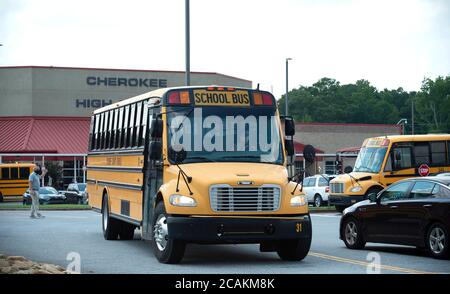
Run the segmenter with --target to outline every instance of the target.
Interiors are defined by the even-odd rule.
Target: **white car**
[[[312,203],[316,207],[320,207],[326,202],[328,202],[328,198],[330,190],[329,183],[335,176],[325,175],[317,175],[305,178],[303,181],[303,190],[308,198],[308,203]]]

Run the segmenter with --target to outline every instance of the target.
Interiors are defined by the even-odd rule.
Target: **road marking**
[[[334,261],[343,263],[347,263],[357,265],[363,266],[367,268],[368,266],[372,266],[372,264],[368,262],[358,260],[339,257],[320,253],[314,252],[309,252],[308,256],[309,255],[316,257]],[[438,274],[435,272],[430,272],[411,269],[404,268],[400,267],[386,265],[380,264],[380,268],[384,270],[394,271],[412,274]]]

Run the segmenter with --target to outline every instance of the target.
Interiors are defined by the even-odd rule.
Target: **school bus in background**
[[[450,171],[450,134],[437,134],[433,135],[399,135],[369,138],[364,141],[355,163],[354,170],[350,173],[340,175],[330,182],[330,186],[331,190],[329,198],[330,204],[335,206],[337,210],[341,212],[347,207],[357,202],[368,199],[370,194],[375,194],[391,184],[402,179],[413,177],[425,176],[431,174]]]
[[[22,195],[27,189],[29,185],[28,184],[29,176],[33,169],[34,164],[30,163],[5,163],[0,165],[0,202],[7,201],[22,201]]]
[[[268,92],[249,89],[212,86],[214,87],[189,87],[160,89],[98,109],[92,115],[87,171],[87,188],[90,206],[102,214],[102,226],[104,238],[108,240],[123,239],[133,239],[135,228],[141,227],[141,238],[151,241],[155,256],[162,263],[177,263],[181,261],[187,243],[209,244],[226,243],[258,243],[262,252],[276,251],[282,260],[301,260],[308,254],[311,241],[311,222],[305,195],[288,175],[288,157],[294,154],[292,137],[295,131],[293,120],[287,117],[284,124],[286,137],[282,133],[281,122],[274,97]],[[260,123],[265,116],[271,117],[265,124],[255,126],[270,136],[275,147],[271,158],[262,156],[268,152],[258,147],[235,151],[206,150],[205,146],[188,151],[184,147],[178,150],[170,143],[178,130],[194,142],[196,138],[188,126],[198,118],[199,110],[205,118],[203,128],[209,118],[215,121],[214,125],[224,122],[230,116]],[[242,132],[231,135],[235,140],[242,139],[247,143],[254,131],[247,128]],[[225,128],[225,133],[215,139],[216,143],[226,138],[229,128]],[[206,128],[201,138],[205,140],[211,130]],[[178,119],[178,127],[172,128],[174,121]]]

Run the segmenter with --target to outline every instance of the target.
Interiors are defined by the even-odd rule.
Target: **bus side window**
[[[136,112],[135,111],[135,104],[131,104],[133,105],[130,105],[130,115],[128,129],[128,147],[133,147],[134,143],[134,139],[135,135],[134,133],[135,117]]]
[[[11,177],[11,179],[19,179],[19,168],[15,167],[14,167],[10,169]]]
[[[143,105],[142,118],[142,122],[140,127],[141,129],[139,133],[140,134],[139,141],[139,146],[144,146],[145,142],[145,138],[147,130],[147,126],[148,114],[148,101],[144,101]]]
[[[136,106],[136,118],[133,133],[133,147],[138,147],[139,145],[140,127],[140,126],[142,123],[142,102],[138,102]]]
[[[437,166],[442,166],[446,165],[446,149],[445,142],[443,141],[438,141],[436,142],[430,142],[431,152],[431,159],[432,165]]]
[[[9,180],[10,179],[10,175],[9,168],[1,168],[1,179],[5,180]]]
[[[389,172],[393,171],[392,165],[393,159],[393,152],[392,150],[389,154],[388,158],[385,165],[384,170],[385,172]]]
[[[121,143],[121,147],[124,148],[129,147],[127,146],[128,140],[128,132],[129,112],[129,106],[125,106],[124,109],[123,125],[122,130]]]
[[[114,149],[118,147],[118,123],[119,109],[115,109],[114,112],[114,118],[112,134],[113,134],[112,140],[111,144]]]
[[[394,162],[393,170],[398,170],[412,168],[412,159],[411,148],[409,147],[396,147],[398,148],[394,148],[392,153],[393,157],[393,164]]]
[[[116,148],[121,148],[122,141],[123,125],[123,113],[124,109],[122,106],[119,110],[118,122],[117,129],[116,146]]]
[[[21,167],[20,170],[20,179],[28,179],[30,174],[30,168],[28,167]]]
[[[97,150],[99,146],[99,134],[100,120],[100,116],[97,114],[95,117],[94,135],[93,138],[94,143],[93,144],[93,149]]]
[[[416,165],[416,167],[420,166],[422,164],[430,164],[430,152],[429,143],[427,142],[416,142],[414,145],[414,161]]]

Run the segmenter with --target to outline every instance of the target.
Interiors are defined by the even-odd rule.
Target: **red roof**
[[[88,143],[90,122],[90,118],[86,117],[0,117],[0,153],[45,153],[68,154],[85,154],[88,150]]]

